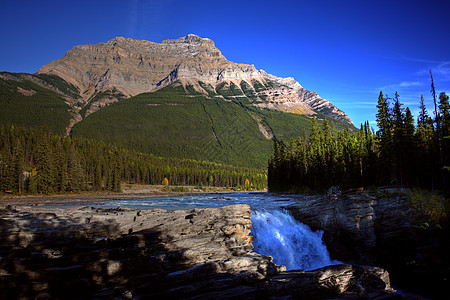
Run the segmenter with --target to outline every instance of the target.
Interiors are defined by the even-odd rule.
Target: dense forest
[[[128,98],[114,88],[104,91],[97,91],[88,99],[82,100],[79,89],[55,75],[0,72],[0,125],[7,126],[13,124],[30,128],[44,126],[57,135],[69,134],[73,138],[86,138],[122,146],[127,149],[162,157],[208,161],[234,166],[265,169],[272,150],[271,137],[288,139],[295,138],[304,131],[309,132],[310,118],[303,114],[301,110],[291,113],[264,108],[273,105],[264,94],[267,89],[283,89],[281,85],[269,80],[263,84],[256,80],[252,81],[253,88],[243,80],[240,85],[224,82],[216,86],[199,81],[195,85],[183,84],[179,81],[153,92],[141,94]],[[348,123],[345,119],[333,120],[335,130],[343,130]],[[71,128],[71,120],[78,115],[78,122]],[[318,119],[323,119],[326,115],[318,113]],[[356,130],[352,124],[350,130]]]
[[[377,132],[369,128],[369,122],[364,123],[357,133],[353,134],[346,130],[334,134],[329,122],[325,119],[320,127],[316,119],[311,120],[311,132],[309,136],[303,136],[286,144],[283,140],[274,141],[274,151],[269,161],[268,174],[268,187],[270,191],[291,191],[295,192],[322,191],[336,185],[345,188],[391,185],[405,187],[420,187],[430,189],[449,189],[450,173],[450,112],[449,97],[442,91],[437,100],[432,75],[431,77],[431,92],[434,102],[434,118],[429,115],[422,96],[420,100],[420,112],[416,126],[410,110],[401,103],[397,92],[392,100],[381,92],[378,99]]]
[[[162,158],[129,150],[103,142],[80,138],[61,137],[53,134],[46,128],[34,129],[11,125],[0,127],[0,192],[23,193],[54,193],[75,192],[93,190],[106,190],[120,192],[122,183],[165,184],[173,185],[243,187],[261,189],[266,186],[267,177],[264,171],[257,169],[243,168],[214,163],[180,159]]]
[[[304,131],[308,131],[310,118],[302,115],[261,108],[254,105],[264,103],[260,98],[248,98],[234,85],[218,85],[217,94],[212,86],[199,82],[209,93],[208,96],[200,93],[191,85],[184,86],[177,82],[154,92],[145,93],[126,99],[121,100],[89,115],[74,126],[71,132],[71,137],[83,137],[122,145],[129,149],[164,157],[185,158],[218,162],[223,164],[265,169],[272,150],[271,141],[263,135],[263,131],[269,136],[282,137],[286,139],[295,138]],[[333,120],[336,128],[344,129],[346,122]],[[91,105],[95,105],[94,99],[90,101]],[[81,112],[85,112],[86,106]]]

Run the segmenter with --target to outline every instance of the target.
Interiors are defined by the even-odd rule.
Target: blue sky
[[[433,72],[437,91],[450,93],[450,0],[384,0],[244,1],[162,0],[150,1],[142,0],[38,1],[3,0],[0,6],[0,71],[34,73],[43,65],[62,56],[75,45],[104,42],[118,36],[122,36],[159,42],[169,38],[177,38],[192,33],[215,40],[216,45],[229,60],[240,63],[249,63],[274,75],[294,78],[307,89],[316,91],[320,96],[330,101],[349,115],[357,126],[368,119],[375,126],[376,102],[381,89],[391,97],[398,91],[402,102],[417,114],[420,95],[424,94],[430,115],[433,110],[430,93],[430,82],[429,69]]]

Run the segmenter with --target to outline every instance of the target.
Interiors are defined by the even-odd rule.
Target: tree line
[[[268,191],[291,191],[295,192],[320,191],[336,185],[346,188],[391,185],[409,187],[419,187],[431,189],[449,189],[450,173],[450,112],[449,97],[442,91],[437,100],[432,74],[431,76],[431,93],[434,103],[434,116],[429,115],[422,96],[420,100],[420,111],[416,125],[409,107],[402,105],[398,92],[392,100],[381,92],[378,99],[376,120],[378,128],[376,132],[369,127],[369,122],[365,122],[356,133],[350,133],[348,129],[334,134],[330,124],[326,118],[320,126],[316,118],[311,120],[311,132],[309,136],[302,136],[286,144],[283,140],[274,141],[274,150],[268,165]]]
[[[152,184],[161,185],[166,177],[169,185],[201,186],[245,187],[247,179],[256,190],[266,188],[267,176],[264,170],[237,167],[210,162],[202,162],[193,160],[164,158],[129,150],[119,146],[108,144],[104,142],[80,138],[61,137],[53,134],[46,128],[28,128],[11,125],[0,127],[0,192],[21,193],[42,193],[46,194],[72,192],[105,190],[119,192],[123,183]]]

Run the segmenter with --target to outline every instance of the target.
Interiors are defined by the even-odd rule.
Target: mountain
[[[77,46],[67,52],[65,56],[47,64],[38,70],[37,74],[56,75],[78,88],[82,101],[90,107],[84,113],[88,114],[113,102],[143,93],[154,91],[178,81],[185,85],[192,85],[194,89],[200,93],[208,95],[210,90],[227,90],[233,92],[228,96],[241,97],[245,96],[252,100],[254,106],[302,114],[312,115],[322,113],[334,119],[341,120],[353,125],[350,118],[330,102],[319,97],[317,93],[305,89],[292,78],[283,78],[268,74],[262,70],[258,70],[252,65],[229,62],[216,47],[212,40],[191,35],[173,40],[166,40],[161,43],[118,37],[104,43]],[[100,97],[97,95],[107,92]]]
[[[311,116],[316,116],[320,121],[327,117],[338,131],[346,127],[355,128],[350,118],[328,101],[321,98],[314,92],[308,91],[292,78],[281,78],[256,69],[253,65],[239,64],[228,61],[216,47],[213,41],[193,35],[182,38],[155,43],[119,37],[105,43],[77,46],[68,51],[66,55],[45,65],[35,74],[0,72],[0,123],[25,125],[32,127],[44,125],[56,133],[90,138],[123,145],[144,152],[166,157],[184,158],[210,161],[241,166],[265,168],[272,149],[272,138],[288,140],[309,132]]]

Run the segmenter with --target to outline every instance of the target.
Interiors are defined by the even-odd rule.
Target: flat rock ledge
[[[343,264],[306,272],[299,270],[285,272],[285,267],[274,264],[271,256],[263,256],[253,251],[251,230],[250,207],[246,205],[235,205],[219,208],[168,211],[159,209],[148,210],[90,208],[50,209],[8,206],[0,210],[0,299],[51,299],[132,299],[161,298],[216,299],[325,298],[356,298],[377,299],[400,298],[390,286],[389,274],[382,268]]]

